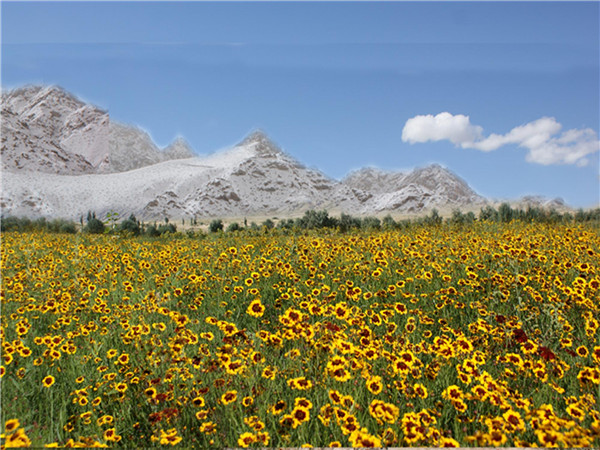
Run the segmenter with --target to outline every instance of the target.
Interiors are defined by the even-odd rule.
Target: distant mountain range
[[[180,137],[165,149],[159,149],[147,133],[139,128],[111,121],[108,112],[83,102],[64,90],[54,86],[27,86],[2,94],[2,192],[0,196],[2,215],[58,217],[76,219],[92,210],[101,216],[111,210],[125,216],[131,213],[143,219],[206,217],[233,217],[276,214],[289,215],[308,209],[326,208],[330,211],[361,215],[389,212],[416,213],[432,208],[455,208],[483,206],[488,201],[472,190],[465,181],[447,169],[435,164],[408,172],[386,172],[376,168],[364,168],[351,173],[339,182],[316,170],[308,168],[282,150],[261,131],[254,132],[233,148],[206,156],[197,156],[186,141]],[[547,203],[546,199],[533,197],[527,200],[536,205]],[[556,199],[554,206],[565,205]]]

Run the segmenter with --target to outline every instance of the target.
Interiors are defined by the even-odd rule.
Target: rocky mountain
[[[310,208],[323,208],[356,212],[363,208],[370,197],[303,165],[280,149],[261,132],[255,132],[233,148],[207,156],[166,161],[125,172],[71,176],[23,171],[5,171],[2,178],[3,188],[0,203],[4,214],[78,218],[89,210],[102,214],[113,211],[125,216],[132,213],[142,219],[161,219],[165,217],[233,216],[296,212]]]
[[[376,168],[367,168],[352,172],[341,182],[352,188],[372,193],[375,197],[369,206],[373,212],[392,210],[399,210],[409,212],[417,212],[427,208],[443,206],[460,206],[478,204],[483,204],[485,200],[469,187],[467,183],[455,174],[438,164],[432,164],[425,167],[415,169],[409,173],[383,171]]]
[[[406,174],[402,172],[393,172],[385,171],[375,167],[366,167],[351,172],[342,179],[343,183],[352,188],[353,188],[376,194],[381,194],[394,191],[396,186],[400,186],[402,181]]]
[[[2,93],[2,139],[1,152],[3,170],[22,170],[69,175],[122,172],[172,159],[193,157],[194,153],[186,143],[179,139],[162,151],[157,147],[147,133],[138,128],[111,121],[107,112],[84,102],[57,86],[27,86]]]
[[[573,209],[560,197],[553,198],[549,198],[537,195],[526,195],[515,200],[489,200],[489,203],[494,206],[498,206],[502,203],[509,203],[513,208],[517,209],[540,208],[549,210],[553,209],[560,212],[565,212]]]
[[[165,160],[174,159],[181,159],[193,157],[195,153],[188,142],[182,137],[177,137],[169,146],[162,150]]]
[[[388,211],[419,212],[432,207],[472,205],[485,202],[462,179],[440,165],[432,165],[407,172],[388,172],[373,168],[360,169],[339,182],[317,170],[308,168],[281,149],[262,131],[253,132],[233,148],[202,157],[194,157],[194,152],[183,138],[178,138],[165,149],[158,148],[148,133],[138,128],[112,121],[107,112],[85,102],[57,87],[27,86],[2,94],[2,190],[0,201],[3,215],[17,215],[77,218],[92,210],[101,216],[111,211],[124,215],[134,214],[143,219],[194,217],[227,217],[275,214],[284,215],[300,214],[307,209],[327,209],[331,212],[361,215]]]
[[[57,88],[51,87],[28,86],[2,94],[1,125],[2,140],[1,144],[2,168],[6,170],[14,169],[63,174],[86,173],[93,173],[95,169],[93,163],[87,158],[100,149],[107,148],[108,115],[103,111],[84,104],[71,95]]]

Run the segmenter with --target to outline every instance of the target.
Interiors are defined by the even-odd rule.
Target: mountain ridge
[[[10,92],[2,92],[2,191],[0,195],[2,214],[69,218],[76,219],[93,209],[100,215],[113,211],[125,216],[132,213],[142,219],[180,218],[204,216],[217,217],[274,214],[292,215],[307,209],[328,209],[334,212],[364,215],[386,212],[417,213],[433,208],[486,205],[487,200],[472,190],[464,180],[445,167],[435,164],[402,172],[392,172],[370,167],[351,172],[341,180],[335,180],[317,169],[309,168],[286,152],[261,129],[256,129],[231,148],[203,156],[196,155],[187,141],[180,136],[162,150],[153,142],[149,134],[140,128],[111,121],[108,112],[86,103],[59,87],[27,86]]]

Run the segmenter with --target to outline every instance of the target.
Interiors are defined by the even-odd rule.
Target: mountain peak
[[[430,165],[415,168],[414,170],[420,172],[432,172],[436,173],[441,172],[450,172],[448,169],[438,163],[431,163]]]
[[[265,131],[261,129],[256,129],[250,133],[243,139],[239,145],[246,145],[264,142],[270,142],[269,138]]]
[[[164,149],[164,154],[173,159],[179,159],[193,157],[195,153],[186,139],[181,136],[177,136],[171,144]]]
[[[251,133],[243,139],[239,146],[253,147],[256,153],[261,156],[271,156],[283,153],[281,149],[273,142],[263,130],[257,129]]]
[[[74,95],[65,89],[60,86],[56,85],[31,85],[27,92],[33,93],[36,97],[43,98],[66,99],[77,102],[83,104],[83,102]]]

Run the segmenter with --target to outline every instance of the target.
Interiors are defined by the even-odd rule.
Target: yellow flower
[[[265,308],[260,299],[257,298],[250,303],[246,311],[247,314],[254,317],[260,317],[264,314]]]
[[[515,430],[524,431],[525,429],[525,425],[523,420],[519,412],[510,409],[503,414],[503,418],[511,429]]]
[[[372,393],[376,395],[380,393],[383,389],[383,385],[382,380],[380,376],[374,376],[370,378],[366,381],[366,383],[367,389]]]
[[[6,433],[11,433],[18,428],[19,428],[20,424],[19,420],[17,419],[6,420],[4,429]]]
[[[583,421],[584,420],[586,415],[584,411],[576,405],[572,403],[572,405],[567,406],[566,411],[570,416],[579,421]]]
[[[205,401],[203,397],[197,397],[192,400],[192,404],[197,407],[204,407],[205,405]]]
[[[454,439],[449,437],[441,437],[438,443],[439,448],[440,447],[447,447],[456,448],[460,447],[460,443]]]
[[[103,435],[103,436],[106,441],[113,442],[117,442],[121,440],[121,436],[117,434],[115,428],[110,428],[106,430],[105,431]]]
[[[412,387],[417,396],[421,398],[422,399],[426,399],[428,396],[428,392],[425,386],[421,384],[416,384]]]
[[[225,393],[221,396],[221,401],[223,405],[226,405],[235,402],[237,399],[237,391],[233,390]]]
[[[183,437],[177,436],[177,430],[174,428],[164,432],[162,429],[160,432],[160,444],[163,445],[170,445],[174,446],[181,442],[182,438]]]
[[[306,390],[310,389],[313,385],[312,381],[305,378],[305,377],[301,376],[301,377],[290,379],[287,382],[289,386],[293,389],[302,390]]]
[[[216,424],[212,422],[206,422],[202,423],[199,429],[202,433],[208,434],[212,434],[216,433],[217,429]]]
[[[254,433],[246,432],[245,433],[241,434],[237,442],[240,447],[246,448],[258,441]]]
[[[47,388],[51,387],[55,382],[55,378],[53,376],[49,375],[42,380],[42,384]]]
[[[296,406],[289,414],[293,420],[292,427],[297,428],[301,424],[310,420],[310,413],[309,409],[301,406]]]

